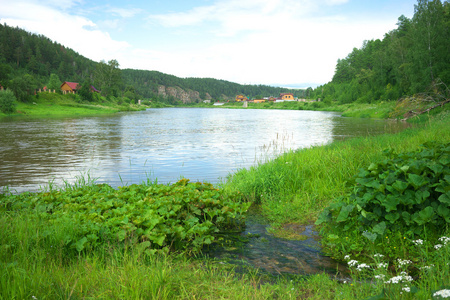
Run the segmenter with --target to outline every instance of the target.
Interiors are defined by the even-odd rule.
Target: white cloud
[[[210,77],[244,83],[264,84],[281,83],[324,83],[331,80],[337,59],[345,57],[355,47],[359,48],[365,39],[380,38],[395,26],[396,20],[353,20],[344,15],[322,13],[326,7],[346,4],[347,0],[239,0],[217,1],[210,5],[195,7],[186,11],[150,15],[151,30],[147,31],[143,28],[133,28],[133,32],[123,32],[127,37],[127,41],[116,41],[108,34],[126,30],[121,24],[121,18],[134,18],[144,10],[132,8],[116,8],[106,7],[105,10],[117,17],[94,22],[90,19],[68,11],[32,2],[36,0],[15,0],[2,7],[0,14],[0,22],[44,35],[66,46],[95,61],[117,59],[122,68],[130,68],[155,70],[182,77]],[[63,0],[70,7],[79,7],[79,1]],[[137,40],[131,40],[132,36],[136,36]],[[134,34],[141,29],[140,35]]]
[[[123,18],[129,18],[133,17],[138,14],[142,12],[142,9],[130,8],[129,9],[116,7],[112,7],[108,9],[108,12],[112,13],[114,15],[119,16]]]

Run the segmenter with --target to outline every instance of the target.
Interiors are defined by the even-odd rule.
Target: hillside
[[[303,97],[304,90],[293,90],[262,85],[242,85],[231,82],[209,78],[181,78],[156,71],[152,71],[125,69],[119,69],[119,62],[114,60],[107,62],[95,62],[60,44],[52,41],[44,36],[30,33],[22,29],[0,24],[0,85],[15,90],[26,90],[28,94],[33,94],[34,90],[49,85],[51,75],[60,82],[67,81],[82,83],[87,81],[100,89],[105,96],[126,96],[133,100],[144,98],[176,103],[177,100],[185,102],[196,102],[206,99],[222,100],[233,99],[239,93],[252,97],[263,95],[277,95],[282,92],[291,92],[298,97]],[[119,74],[114,81],[114,86],[106,84],[106,80],[99,75],[104,68],[113,68]]]
[[[430,97],[439,102],[444,98],[449,98],[448,88],[450,84],[450,2],[419,0],[414,7],[414,16],[410,19],[402,15],[398,19],[397,28],[385,34],[383,39],[365,41],[361,48],[356,48],[343,59],[338,60],[332,81],[315,89],[311,95],[315,98],[320,98],[327,103],[336,102],[341,104],[354,102],[363,103],[370,103],[381,100],[388,101],[422,93],[422,97]]]

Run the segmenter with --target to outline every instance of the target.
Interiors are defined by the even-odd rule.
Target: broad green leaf
[[[408,183],[407,183],[403,181],[396,180],[392,185],[393,189],[394,188],[401,193],[408,188]]]
[[[127,234],[126,230],[120,230],[117,234],[117,236],[119,240],[119,241],[123,241],[126,238]]]
[[[404,221],[406,225],[410,225],[412,222],[411,218],[411,214],[405,211],[403,211],[401,215],[403,220]]]
[[[361,234],[368,239],[373,243],[376,239],[377,238],[377,234],[375,233],[370,232],[366,231],[365,231]]]
[[[386,220],[390,221],[391,224],[393,224],[399,219],[400,215],[399,213],[389,213],[391,214],[387,214],[385,217]]]
[[[80,252],[84,249],[85,245],[88,240],[86,237],[81,238],[83,239],[78,240],[75,244],[77,251]]]
[[[414,220],[417,224],[422,225],[432,221],[434,214],[435,213],[433,208],[430,206],[428,206],[413,216],[417,216],[414,219]]]
[[[446,218],[450,217],[450,210],[448,206],[441,203],[437,209],[436,211],[438,215],[439,215],[444,218]]]
[[[427,183],[423,176],[421,176],[414,174],[408,174],[408,177],[409,181],[415,189],[417,189],[421,187]]]
[[[354,209],[355,206],[351,204],[347,205],[342,207],[338,216],[336,220],[336,222],[339,222],[346,221],[348,217],[350,212]]]
[[[446,192],[446,193],[439,196],[438,200],[442,203],[449,205],[450,205],[450,192]]]
[[[379,223],[373,227],[373,232],[374,232],[380,235],[383,235],[386,228],[386,223],[384,221]]]
[[[369,171],[377,170],[378,168],[378,164],[374,163],[371,163],[368,168]]]
[[[397,205],[400,203],[400,199],[397,197],[391,196],[393,195],[388,195],[383,203],[381,203],[386,209],[387,212],[394,211],[397,209]]]

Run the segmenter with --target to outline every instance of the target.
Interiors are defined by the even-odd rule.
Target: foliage
[[[446,1],[442,2],[438,0],[418,0],[414,8],[414,15],[411,20],[402,15],[398,19],[397,28],[385,34],[383,39],[365,41],[360,49],[356,48],[344,58],[338,60],[332,82],[319,86],[310,93],[310,97],[316,98],[336,100],[342,103],[358,102],[363,103],[372,103],[378,100],[396,100],[401,97],[423,92],[437,82],[442,81],[447,87],[450,83],[450,29],[450,3]]]
[[[386,158],[379,162],[372,162],[369,167],[360,170],[358,174],[349,183],[351,191],[348,195],[342,196],[322,212],[316,223],[318,225],[322,224],[323,242],[327,250],[336,256],[344,249],[349,249],[360,251],[364,249],[367,240],[376,245],[382,244],[388,234],[413,240],[418,236],[427,236],[432,239],[446,231],[450,219],[450,143],[436,143],[428,142],[417,151],[396,154],[391,151],[385,151]],[[358,235],[362,238],[355,240],[354,235]],[[343,237],[351,237],[350,240]]]
[[[36,89],[36,82],[34,78],[29,74],[25,74],[25,75],[17,77],[10,81],[9,86],[10,88],[13,92],[17,100],[23,102],[29,102]]]
[[[52,73],[50,76],[49,81],[47,84],[47,87],[48,89],[58,91],[60,88],[62,84],[62,83],[59,78],[57,74]]]
[[[112,95],[117,96],[122,84],[121,72],[118,61],[113,59],[107,62],[102,61],[96,65],[94,76],[94,82],[96,86],[100,89],[105,96]]]
[[[92,82],[88,77],[82,84],[78,91],[78,93],[82,99],[89,102],[93,102],[94,98],[93,93],[95,92],[91,91]]]
[[[16,104],[16,99],[13,92],[9,90],[1,90],[0,93],[0,111],[4,113],[5,114],[11,114],[15,112],[16,110],[17,102]]]
[[[53,226],[60,227],[75,228],[72,235],[65,236],[62,240],[64,244],[79,251],[88,248],[93,248],[107,242],[121,242],[128,239],[153,252],[157,250],[186,250],[194,252],[200,251],[203,246],[213,243],[218,233],[228,230],[234,230],[243,224],[243,216],[250,204],[233,201],[233,195],[228,195],[206,183],[191,183],[185,178],[172,185],[134,185],[122,187],[116,190],[105,184],[101,185],[69,186],[64,190],[35,193],[26,193],[19,195],[0,195],[0,211],[10,211],[31,210],[37,213],[40,219],[48,222]]]

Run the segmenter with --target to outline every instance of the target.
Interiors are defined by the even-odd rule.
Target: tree
[[[0,64],[0,83],[2,86],[6,86],[9,80],[11,74],[13,70],[11,66],[7,64]]]
[[[62,83],[59,78],[57,74],[52,73],[50,76],[49,81],[47,84],[47,88],[53,90],[59,90],[59,87],[60,89]]]
[[[92,83],[90,79],[88,77],[83,83],[78,91],[79,96],[84,100],[90,102],[91,102],[94,100],[93,93],[91,90]]]
[[[10,81],[10,87],[18,101],[24,102],[28,102],[36,89],[36,83],[34,79],[31,75],[27,74],[23,76],[17,77]]]
[[[17,103],[16,102],[16,98],[11,90],[7,89],[8,90],[1,90],[0,93],[0,111],[1,111],[6,114],[11,114],[15,112]]]
[[[119,90],[121,85],[121,72],[119,68],[119,63],[113,59],[106,64],[103,60],[97,65],[94,75],[94,81],[96,86],[99,87],[102,92],[105,96],[112,95],[117,96]]]
[[[414,41],[412,49],[412,54],[416,63],[413,66],[412,75],[414,75],[413,82],[416,83],[412,92],[417,92],[422,91],[432,83],[435,79],[436,75],[439,70],[436,70],[436,65],[438,61],[448,54],[448,33],[446,37],[446,34],[444,19],[444,10],[441,1],[437,0],[419,0],[415,8],[415,13],[413,19]],[[442,48],[442,45],[447,45],[447,47]]]

